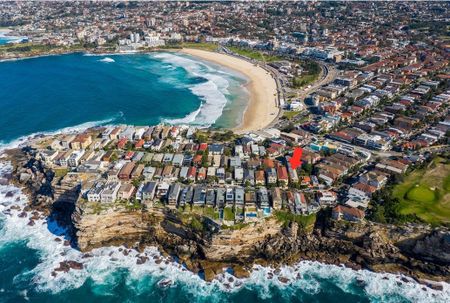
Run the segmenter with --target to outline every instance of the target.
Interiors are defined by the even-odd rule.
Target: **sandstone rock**
[[[139,256],[136,261],[136,264],[139,265],[143,264],[149,260],[149,258],[145,256]]]

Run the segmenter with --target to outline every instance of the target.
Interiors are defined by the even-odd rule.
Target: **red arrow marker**
[[[302,152],[303,152],[302,148],[298,147],[296,147],[294,151],[293,156],[289,159],[292,169],[295,169],[301,165],[302,161],[301,162]]]

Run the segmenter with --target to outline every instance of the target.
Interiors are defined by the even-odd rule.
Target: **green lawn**
[[[224,210],[224,220],[229,221],[234,221],[235,217],[235,214],[233,210],[231,209],[233,208],[225,207]]]
[[[435,192],[428,187],[423,185],[417,185],[412,188],[406,193],[406,199],[413,201],[420,202],[428,203],[433,202],[437,199],[436,198]]]
[[[243,48],[233,46],[229,46],[228,49],[235,53],[248,58],[264,62],[271,62],[283,60],[283,58],[279,57],[280,56],[267,55],[259,51]]]
[[[316,214],[304,215],[298,215],[285,211],[275,211],[275,216],[279,222],[282,222],[283,224],[287,224],[291,222],[295,222],[299,224],[300,227],[306,230],[310,230],[313,228],[316,221]]]
[[[283,117],[284,117],[289,120],[298,115],[299,113],[300,115],[300,111],[286,111],[283,113]]]
[[[318,78],[318,74],[305,74],[307,75],[303,75],[296,77],[294,77],[292,81],[293,81],[293,86],[296,88],[300,88],[309,85],[309,84],[314,82]]]
[[[450,224],[450,162],[442,157],[437,157],[432,163],[425,168],[413,171],[405,177],[403,182],[395,186],[392,193],[393,197],[400,201],[399,208],[399,213],[405,215],[414,214],[424,221],[428,223],[436,225],[445,224]]]
[[[67,174],[69,170],[66,168],[56,168],[55,170],[54,168],[55,178],[59,178],[63,177]]]
[[[201,43],[189,42],[185,42],[180,45],[184,48],[192,48],[205,50],[212,51],[216,51],[218,47],[218,45],[217,44],[209,43]]]

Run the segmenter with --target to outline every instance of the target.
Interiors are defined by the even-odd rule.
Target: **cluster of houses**
[[[90,202],[111,203],[126,201],[139,202],[147,207],[164,206],[181,209],[202,209],[205,214],[225,224],[254,221],[271,215],[274,210],[283,210],[298,214],[311,214],[325,207],[337,205],[337,194],[327,188],[356,165],[362,162],[360,158],[349,156],[338,152],[326,157],[305,148],[302,159],[305,164],[317,165],[318,174],[306,174],[301,168],[292,170],[287,153],[292,149],[279,138],[265,145],[255,142],[249,141],[244,144],[238,142],[216,143],[196,143],[193,139],[196,130],[192,127],[159,125],[154,127],[139,127],[121,126],[92,129],[80,134],[58,135],[47,149],[40,150],[40,154],[47,164],[57,169],[66,169],[71,176],[78,175],[80,180],[82,197]]]
[[[409,78],[399,78],[391,74],[383,74],[375,77],[366,75],[368,73],[346,72],[344,76],[335,80],[340,86],[332,85],[333,90],[326,87],[309,97],[319,110],[320,116],[318,120],[305,124],[304,128],[315,133],[326,132],[329,138],[344,143],[358,145],[372,150],[385,151],[390,149],[398,142],[405,143],[402,149],[416,149],[434,144],[445,136],[446,127],[441,123],[423,132],[417,137],[417,129],[428,117],[438,117],[445,113],[444,109],[450,101],[450,91],[433,96],[431,91],[438,88],[440,81],[425,80],[416,85],[412,85],[408,92],[404,92],[406,84],[411,84],[413,80]],[[344,93],[347,89],[363,80],[362,85]],[[346,88],[336,94],[326,93],[341,88]]]

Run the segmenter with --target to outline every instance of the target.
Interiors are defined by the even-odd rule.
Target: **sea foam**
[[[152,291],[156,287],[169,288],[179,286],[199,301],[206,300],[213,302],[221,301],[228,292],[237,293],[243,290],[255,292],[260,299],[273,299],[273,289],[279,289],[284,294],[288,294],[284,301],[288,302],[290,294],[301,291],[309,295],[315,295],[327,290],[323,288],[324,282],[331,283],[345,292],[367,296],[373,302],[450,302],[450,284],[442,283],[443,291],[431,290],[407,277],[390,274],[375,273],[365,270],[356,271],[343,267],[323,264],[316,262],[304,261],[292,266],[284,266],[278,269],[256,265],[249,278],[237,279],[225,271],[211,282],[206,282],[196,275],[188,271],[180,264],[163,257],[155,247],[148,247],[142,252],[122,247],[108,247],[96,249],[86,255],[63,243],[67,236],[64,229],[51,220],[38,219],[33,226],[28,225],[29,216],[20,218],[21,209],[11,209],[11,206],[16,205],[22,208],[26,205],[27,199],[20,189],[11,185],[0,185],[0,219],[3,223],[0,232],[0,246],[23,240],[27,247],[39,251],[40,260],[37,266],[14,277],[14,281],[27,281],[31,279],[37,291],[56,293],[81,287],[88,279],[93,282],[94,292],[113,292],[114,285],[119,283],[118,279],[125,279],[125,285],[137,295]],[[60,263],[69,260],[83,263],[83,270],[70,269],[67,273],[54,271]],[[0,162],[0,177],[13,169],[9,163]],[[142,264],[136,263],[138,255],[149,259]],[[125,274],[119,275],[123,270]]]
[[[109,57],[105,57],[105,58],[98,60],[99,62],[110,63],[114,63],[115,61],[115,60]]]
[[[119,119],[123,118],[123,112],[119,112],[118,114],[111,118],[101,120],[82,123],[74,126],[65,127],[57,130],[51,131],[46,131],[38,132],[23,136],[18,138],[11,141],[4,141],[0,140],[0,156],[2,151],[6,149],[10,149],[19,147],[28,143],[32,139],[39,136],[55,135],[65,133],[77,133],[93,127],[101,126],[105,126],[111,124]]]
[[[231,74],[217,70],[206,64],[196,60],[193,60],[181,55],[168,53],[158,53],[150,55],[172,66],[181,67],[187,71],[190,76],[197,77],[202,77],[208,81],[188,86],[192,93],[198,96],[202,101],[199,108],[182,118],[174,119],[164,119],[163,122],[171,124],[189,124],[204,127],[208,127],[214,124],[221,115],[228,101],[227,96],[229,96],[228,88],[230,85],[230,78]]]

